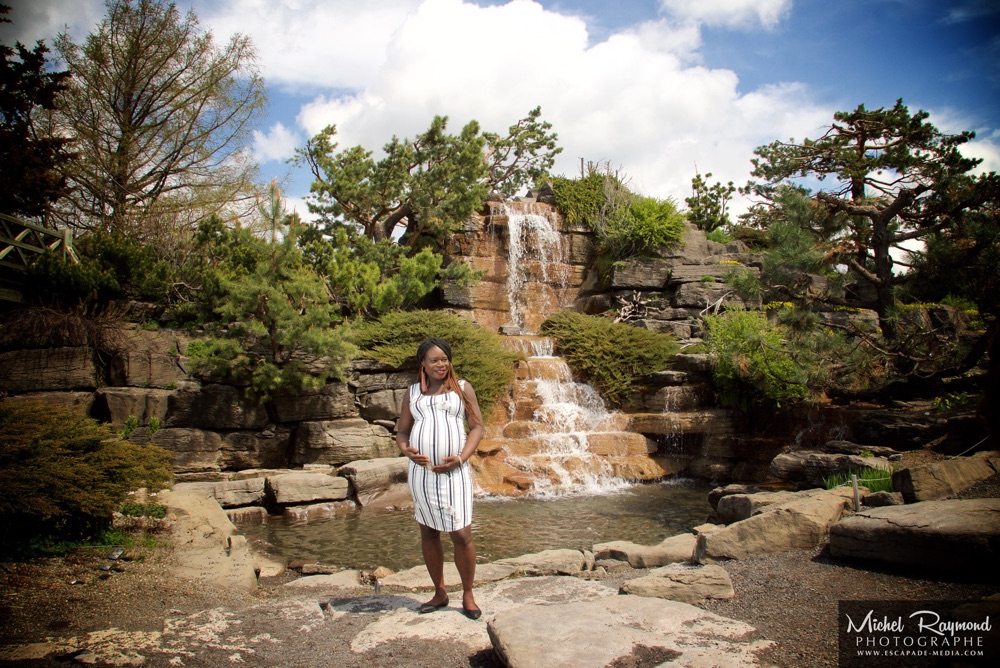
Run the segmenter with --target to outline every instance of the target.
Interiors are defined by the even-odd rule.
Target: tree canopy
[[[884,337],[894,337],[891,316],[895,302],[894,287],[898,280],[891,251],[907,252],[904,243],[922,239],[956,225],[968,211],[979,209],[996,193],[996,173],[974,176],[969,173],[981,161],[963,156],[959,147],[974,137],[974,133],[944,134],[928,121],[927,111],[910,112],[900,99],[891,109],[867,110],[863,104],[851,112],[837,112],[829,129],[818,139],[779,141],[757,148],[752,175],[763,180],[749,183],[745,191],[772,203],[780,185],[805,177],[833,184],[818,191],[814,198],[838,218],[839,229],[826,230],[837,243],[830,258],[850,267],[859,279],[875,287],[875,304]]]
[[[175,4],[157,0],[107,0],[107,16],[81,45],[73,42],[67,34],[59,34],[55,46],[73,74],[56,122],[82,157],[67,174],[74,191],[60,211],[63,223],[77,228],[139,233],[158,222],[171,226],[191,226],[226,207],[249,199],[254,169],[245,151],[253,128],[264,109],[266,95],[251,38],[236,33],[223,48],[216,45],[211,32],[203,32],[193,11],[181,16]]]
[[[540,120],[542,110],[535,108],[527,116],[510,127],[505,135],[481,131],[479,123],[470,120],[457,135],[447,133],[447,117],[436,115],[427,131],[411,139],[392,138],[383,148],[383,157],[376,160],[370,150],[357,146],[341,150],[335,140],[337,128],[330,125],[308,141],[305,148],[298,151],[298,162],[308,164],[314,177],[311,192],[310,210],[320,215],[325,223],[357,228],[369,239],[379,241],[397,238],[406,246],[431,245],[440,247],[461,222],[478,209],[492,190],[508,195],[546,173],[561,149],[556,146],[557,137],[549,123]]]

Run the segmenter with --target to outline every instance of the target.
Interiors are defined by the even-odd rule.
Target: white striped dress
[[[435,473],[427,467],[418,466],[411,460],[409,466],[409,485],[413,496],[416,522],[437,530],[449,532],[464,528],[472,523],[472,502],[473,490],[469,464],[465,463],[458,469],[442,474]],[[410,401],[409,406],[414,421],[409,436],[410,445],[429,457],[432,465],[439,465],[445,457],[451,455],[460,456],[466,440],[464,403],[455,391],[436,395],[424,395],[418,383],[411,386],[409,392]],[[465,381],[459,381],[463,390]]]

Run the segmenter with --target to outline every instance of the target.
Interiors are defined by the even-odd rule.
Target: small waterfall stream
[[[520,203],[516,205],[505,203],[501,212],[507,218],[508,236],[508,248],[506,293],[511,321],[503,329],[506,334],[531,334],[532,327],[526,320],[526,315],[543,315],[560,310],[562,306],[554,301],[551,291],[545,288],[550,284],[565,285],[567,278],[567,265],[563,263],[562,237],[552,211],[544,211],[536,205]]]
[[[573,380],[569,367],[563,359],[552,354],[553,342],[547,337],[523,336],[507,338],[508,345],[528,356],[519,365],[505,423],[494,427],[484,448],[494,454],[480,463],[480,488],[487,492],[528,493],[538,496],[600,495],[625,489],[632,481],[658,477],[656,463],[647,456],[655,448],[645,436],[625,430],[628,420],[627,415],[608,411],[594,387]]]

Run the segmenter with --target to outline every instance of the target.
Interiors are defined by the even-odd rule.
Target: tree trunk
[[[896,335],[893,325],[889,317],[889,312],[894,303],[893,276],[892,268],[893,262],[889,252],[890,248],[887,221],[879,218],[873,220],[872,243],[872,250],[874,257],[875,275],[877,279],[876,288],[877,293],[876,308],[883,337],[890,340],[895,339]]]

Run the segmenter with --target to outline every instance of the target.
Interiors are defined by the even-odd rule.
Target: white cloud
[[[426,0],[414,11],[398,17],[390,51],[361,87],[347,94],[327,93],[302,106],[296,122],[309,137],[330,123],[337,125],[340,148],[359,144],[376,151],[394,135],[408,138],[426,129],[435,114],[447,115],[452,132],[474,118],[487,130],[500,132],[540,104],[543,118],[551,122],[564,148],[554,172],[577,175],[580,161],[606,162],[631,178],[632,186],[647,194],[681,200],[690,193],[690,180],[697,169],[722,181],[746,182],[753,148],[778,138],[814,136],[817,128],[831,121],[833,110],[817,107],[802,86],[780,85],[741,94],[735,72],[696,66],[700,35],[696,26],[653,21],[613,34],[603,42],[589,45],[586,26],[581,19],[549,11],[531,0],[519,0],[502,6],[480,7],[457,0]],[[306,58],[320,59],[320,48]]]
[[[261,163],[271,161],[282,161],[292,157],[296,148],[303,144],[303,138],[297,133],[289,130],[283,123],[279,122],[274,124],[266,134],[256,130],[254,132],[253,152],[256,160]]]
[[[661,8],[674,18],[712,25],[739,26],[751,26],[758,23],[768,28],[773,28],[790,12],[793,0],[661,0]]]
[[[381,67],[391,49],[395,31],[404,19],[421,4],[419,0],[241,0],[224,0],[199,12],[200,18],[220,40],[236,32],[252,35],[268,82],[305,90],[320,88],[360,88],[366,85]]]
[[[6,44],[13,44],[15,39],[27,45],[32,47],[38,39],[44,39],[47,46],[51,48],[56,35],[64,30],[78,43],[105,15],[104,3],[73,0],[5,0],[1,3],[10,6],[12,10],[6,17],[11,20],[11,24],[0,24],[0,40]]]

